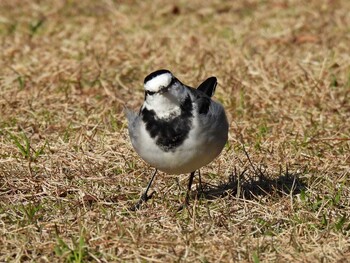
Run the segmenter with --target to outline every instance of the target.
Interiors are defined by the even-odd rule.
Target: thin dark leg
[[[188,186],[185,199],[183,204],[178,208],[178,211],[181,211],[185,206],[189,205],[189,200],[191,188],[195,174],[195,171],[194,171],[190,174],[189,183],[188,181]]]
[[[195,174],[195,171],[191,173],[190,176],[188,184],[188,186],[186,194],[185,201],[186,205],[187,205],[189,204],[189,200],[191,188]]]
[[[145,191],[141,196],[139,200],[135,205],[131,207],[131,210],[134,211],[139,209],[142,203],[146,202],[150,199],[151,199],[154,192],[153,192],[149,195],[147,194],[151,186],[157,172],[157,169],[155,169],[155,172],[154,172],[152,177],[147,186],[147,187]]]

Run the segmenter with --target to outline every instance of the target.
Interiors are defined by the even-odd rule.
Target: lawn
[[[346,0],[276,1],[180,1],[176,3],[160,0],[151,1],[1,0],[0,5],[0,262],[284,262],[347,262],[350,257],[350,2]],[[224,105],[230,123],[229,138],[221,156],[200,170],[204,188],[200,190],[196,176],[189,208],[176,212],[185,195],[188,176],[159,173],[152,188],[153,198],[138,211],[130,211],[152,175],[153,169],[138,157],[129,141],[126,119],[123,112],[125,106],[138,110],[144,99],[143,78],[151,72],[165,67],[186,84],[195,87],[209,76],[217,76],[219,84],[214,98]]]

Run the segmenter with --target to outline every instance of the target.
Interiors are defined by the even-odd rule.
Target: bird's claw
[[[178,207],[177,212],[179,212],[183,210],[183,209],[188,207],[189,205],[189,201],[187,197],[182,204]]]
[[[139,209],[140,209],[140,208],[142,204],[147,202],[148,200],[152,198],[154,193],[156,192],[154,191],[149,195],[146,194],[148,193],[143,193],[140,198],[139,201],[130,208],[131,211],[135,211]]]

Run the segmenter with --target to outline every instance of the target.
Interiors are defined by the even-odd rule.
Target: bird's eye
[[[157,92],[148,91],[147,89],[146,94],[149,95],[153,95]]]

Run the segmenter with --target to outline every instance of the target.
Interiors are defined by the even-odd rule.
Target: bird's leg
[[[149,190],[157,172],[157,170],[156,168],[151,179],[149,182],[145,191],[141,196],[139,200],[136,204],[131,207],[131,210],[134,211],[139,209],[142,203],[146,202],[150,199],[151,199],[154,192],[153,192],[149,195],[147,194]]]
[[[180,211],[185,207],[189,205],[189,200],[191,188],[195,174],[195,171],[193,171],[190,175],[189,179],[188,186],[185,199],[183,203],[178,209],[178,211]]]

